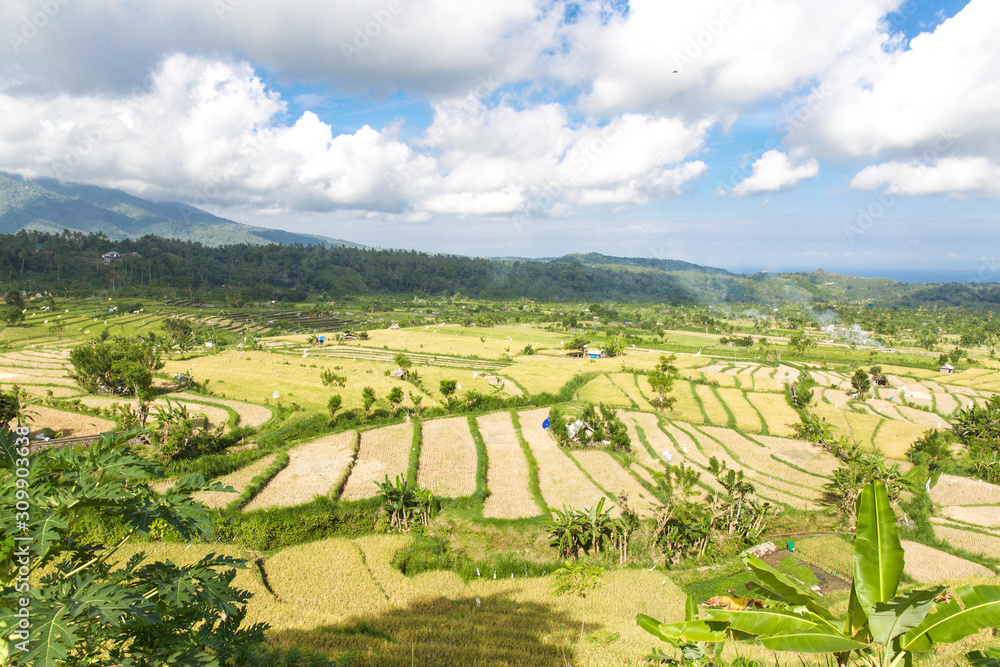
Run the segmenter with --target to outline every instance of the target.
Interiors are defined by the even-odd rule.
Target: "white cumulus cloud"
[[[815,178],[819,172],[818,160],[812,159],[800,165],[794,165],[787,154],[777,150],[769,150],[754,162],[751,174],[728,191],[721,190],[716,194],[741,197],[771,192],[778,192],[796,189],[802,180]]]

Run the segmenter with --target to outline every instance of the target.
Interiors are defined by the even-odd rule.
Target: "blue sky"
[[[11,0],[0,13],[6,43],[0,49],[0,170],[117,187],[148,198],[183,201],[241,222],[312,233],[374,245],[485,256],[541,257],[583,252],[682,259],[741,271],[823,269],[910,279],[996,280],[1000,179],[1000,6],[993,0],[708,0],[697,4],[679,0],[511,0],[501,3],[448,0],[368,0],[295,3],[181,0],[156,5],[110,0],[97,4]]]

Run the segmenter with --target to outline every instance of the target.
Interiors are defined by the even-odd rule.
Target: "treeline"
[[[247,291],[250,299],[267,298],[271,290],[294,290],[335,296],[365,294],[414,294],[451,295],[457,293],[480,298],[528,298],[549,301],[584,299],[624,301],[651,301],[675,304],[691,304],[713,295],[720,297],[737,288],[736,279],[723,276],[683,277],[660,273],[624,271],[565,262],[503,261],[405,251],[293,245],[237,245],[210,248],[199,243],[148,236],[133,240],[113,241],[102,234],[21,232],[0,237],[0,280],[26,289],[77,290],[151,288],[179,291],[223,288]],[[102,262],[101,254],[113,250],[121,253],[121,260]]]
[[[281,300],[302,301],[311,293],[333,298],[350,295],[462,295],[486,299],[533,299],[544,301],[656,302],[675,305],[720,304],[823,306],[848,303],[910,308],[930,305],[978,309],[1000,309],[1000,285],[945,284],[941,285],[912,285],[881,279],[867,279],[815,272],[808,274],[759,274],[743,277],[675,261],[682,271],[669,272],[653,268],[652,264],[671,266],[660,260],[649,260],[651,266],[622,265],[623,258],[582,255],[551,261],[495,260],[409,251],[308,245],[235,245],[212,247],[196,242],[150,236],[116,242],[101,233],[64,232],[60,234],[22,231],[12,235],[0,235],[0,282],[23,289],[56,291],[73,290],[88,294],[98,290],[148,290],[158,294],[203,292],[225,289],[235,301]],[[118,261],[102,262],[101,254],[113,250],[122,254]]]

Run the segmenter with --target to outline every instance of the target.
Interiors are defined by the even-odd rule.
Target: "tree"
[[[173,317],[164,320],[163,325],[170,348],[174,348],[178,349],[182,352],[189,350],[194,344],[194,331],[190,322],[184,319]]]
[[[5,305],[4,309],[0,312],[4,321],[11,326],[16,326],[22,323],[25,318],[26,303],[21,293],[15,290],[11,290],[6,293],[4,297]]]
[[[404,393],[400,387],[396,386],[391,389],[387,396],[387,398],[392,407],[394,412],[398,410],[399,406],[404,401]]]
[[[395,355],[394,360],[397,366],[402,369],[406,370],[412,367],[412,362],[404,353],[400,352]]]
[[[78,346],[71,351],[70,359],[75,371],[72,376],[80,386],[90,393],[108,393],[124,396],[136,396],[147,399],[152,393],[153,372],[162,368],[164,364],[155,338],[141,339],[120,336],[112,339],[103,337]]]
[[[811,338],[802,332],[795,332],[790,337],[789,342],[789,346],[797,350],[801,353],[805,351],[808,347],[816,345],[816,341]]]
[[[331,422],[334,421],[336,414],[342,406],[342,398],[340,394],[335,394],[330,397],[327,406],[330,413]]]
[[[936,645],[954,642],[1000,623],[1000,585],[964,585],[951,592],[942,586],[896,595],[905,558],[886,488],[875,480],[867,485],[858,498],[853,580],[846,617],[839,618],[818,603],[818,595],[750,554],[742,558],[759,580],[748,585],[758,599],[719,598],[721,608],[707,610],[704,618],[665,624],[643,614],[637,615],[638,626],[675,647],[700,641],[719,643],[731,637],[738,640],[752,638],[771,651],[834,654],[839,665],[846,665],[852,658],[872,667],[893,667],[912,664],[913,653],[931,650]]]
[[[582,351],[585,347],[589,346],[590,341],[582,336],[575,336],[565,347],[569,350],[577,350]]]
[[[234,568],[246,567],[245,561],[209,553],[194,564],[182,566],[168,561],[144,561],[139,556],[120,562],[116,554],[132,539],[166,527],[185,540],[211,535],[210,512],[191,495],[200,490],[232,491],[215,482],[209,487],[200,473],[184,477],[161,496],[148,483],[162,477],[155,463],[139,456],[126,443],[138,433],[108,434],[85,450],[49,450],[45,456],[28,456],[26,441],[0,425],[0,517],[4,539],[0,551],[4,563],[20,562],[28,572],[46,572],[39,585],[22,586],[17,569],[5,570],[0,578],[4,600],[26,600],[19,606],[30,608],[30,628],[15,630],[4,645],[18,664],[52,667],[59,665],[242,665],[256,653],[264,640],[265,625],[242,626],[250,593],[232,586]],[[78,531],[84,522],[121,525],[123,536],[110,546],[82,538]],[[19,627],[18,608],[13,604],[0,609],[0,624],[9,629]],[[16,507],[24,488],[31,489],[31,499],[39,499],[27,513]]]
[[[439,386],[440,391],[445,398],[450,400],[451,395],[456,391],[457,385],[457,380],[441,380]]]
[[[871,383],[868,372],[861,368],[858,368],[852,376],[851,381],[852,387],[859,398],[863,398],[871,388]]]
[[[581,662],[583,654],[583,644],[585,621],[585,599],[589,591],[599,588],[600,583],[599,579],[604,574],[604,569],[589,562],[572,562],[566,561],[563,567],[553,572],[553,592],[558,596],[569,594],[577,596],[581,601],[581,621],[580,642],[579,649]]]
[[[366,386],[362,390],[362,401],[366,412],[368,412],[377,399],[374,389]]]
[[[676,368],[673,364],[676,359],[676,355],[661,355],[658,363],[654,370],[649,373],[647,380],[652,390],[658,394],[659,400],[659,410],[662,414],[665,403],[668,408],[671,408],[677,398],[671,397],[665,399],[665,395],[671,391],[674,377],[676,373]]]

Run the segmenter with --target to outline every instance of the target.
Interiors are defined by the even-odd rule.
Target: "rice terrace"
[[[843,340],[819,322],[814,305],[747,306],[416,295],[289,295],[232,305],[219,289],[187,300],[149,292],[58,295],[37,287],[8,295],[8,326],[0,331],[0,386],[4,420],[27,426],[31,457],[87,456],[120,431],[110,452],[133,452],[155,463],[156,477],[136,482],[152,502],[203,503],[207,529],[190,535],[166,518],[123,539],[123,518],[101,514],[75,519],[91,540],[116,547],[108,563],[133,568],[161,562],[185,572],[211,553],[238,565],[231,585],[248,593],[241,627],[260,625],[271,665],[647,665],[669,660],[695,664],[830,664],[830,654],[784,649],[761,628],[739,635],[736,619],[756,608],[824,605],[833,618],[848,613],[870,489],[886,494],[880,520],[905,554],[897,596],[933,586],[940,615],[952,599],[995,581],[1000,565],[1000,463],[997,452],[1000,374],[994,347],[1000,334],[991,315],[970,309],[893,309],[857,304],[846,294],[827,293],[824,308],[844,321],[882,330],[865,345]],[[989,616],[956,637],[910,648],[921,664],[962,663],[966,654],[1000,645]],[[36,586],[59,568],[55,559],[31,574]],[[783,592],[785,604],[764,594],[763,584]],[[877,634],[848,636],[843,641],[876,642]],[[189,492],[192,474],[208,480]]]

